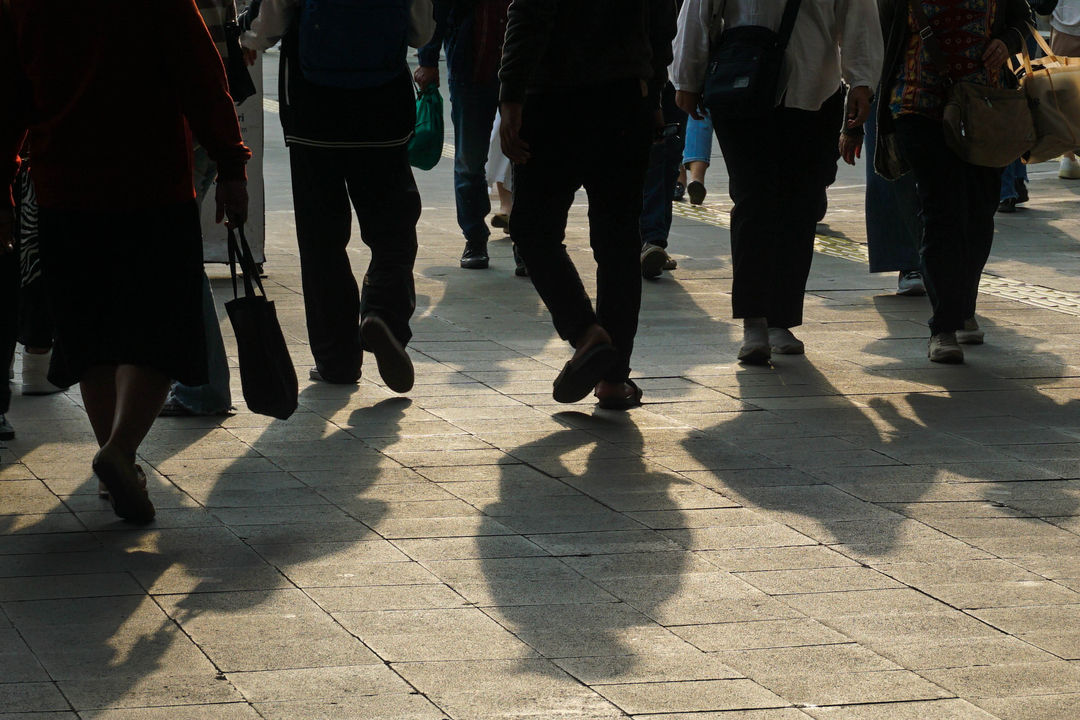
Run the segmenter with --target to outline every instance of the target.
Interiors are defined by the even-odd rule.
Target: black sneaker
[[[13,427],[7,419],[5,414],[0,414],[0,440],[11,440],[15,438],[15,431]]]
[[[1014,183],[1014,187],[1018,195],[1016,200],[1016,204],[1022,204],[1029,201],[1029,193],[1024,180],[1017,178]]]
[[[686,186],[680,182],[676,182],[674,189],[673,196],[673,201],[680,202],[684,201],[686,193]]]
[[[517,248],[516,243],[513,246],[513,255],[515,263],[515,275],[519,277],[524,277],[528,276],[528,271],[524,261],[521,256]]]
[[[1018,199],[1016,198],[1007,198],[999,203],[997,211],[999,213],[1011,214],[1016,212]]]
[[[462,255],[460,261],[460,267],[464,269],[485,269],[489,267],[489,258],[487,248],[487,240],[482,241],[467,241]]]

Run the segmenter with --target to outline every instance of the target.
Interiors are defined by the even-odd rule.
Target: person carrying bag
[[[1021,85],[1030,105],[1037,138],[1034,146],[1024,158],[1027,164],[1043,162],[1073,151],[1080,146],[1080,57],[1058,57],[1035,29],[1031,27],[1031,33],[1047,55],[1033,64],[1026,44],[1023,48]]]
[[[927,357],[937,363],[963,363],[963,344],[982,344],[984,336],[975,316],[980,277],[991,249],[1001,181],[1000,166],[1013,161],[1034,143],[1027,135],[1031,117],[1020,91],[1006,90],[1008,100],[998,101],[1007,58],[1020,52],[1026,35],[1029,10],[1026,0],[880,0],[881,22],[887,48],[879,88],[875,168],[885,179],[895,179],[908,172],[914,173],[923,227],[920,249],[925,284],[932,308]],[[1016,112],[1023,121],[1010,134],[987,119],[993,112]],[[1004,151],[985,145],[995,134]]]

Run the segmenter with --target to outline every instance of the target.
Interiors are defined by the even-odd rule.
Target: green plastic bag
[[[436,85],[430,85],[419,93],[416,106],[416,122],[414,136],[409,144],[408,150],[411,165],[421,170],[427,171],[435,167],[442,156],[444,134],[443,101]]]

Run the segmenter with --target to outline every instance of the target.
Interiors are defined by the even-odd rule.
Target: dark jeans
[[[896,133],[903,154],[914,174],[924,228],[920,251],[926,288],[934,313],[929,323],[932,334],[962,329],[965,320],[974,316],[980,277],[990,252],[994,233],[994,215],[997,210],[1001,169],[976,167],[963,161],[945,145],[941,121],[906,114],[895,121]]]
[[[764,117],[751,119],[714,117],[714,126],[729,174],[729,192],[734,203],[731,218],[731,239],[734,276],[732,292],[734,318],[765,317],[770,327],[790,328],[801,324],[806,282],[812,262],[816,224],[826,200],[826,189],[835,177],[838,157],[838,139],[843,120],[843,94],[838,92],[816,112],[779,107]]]
[[[324,379],[341,382],[355,378],[363,359],[359,330],[360,319],[372,313],[385,321],[402,346],[412,338],[408,323],[415,309],[415,292],[412,272],[417,250],[416,227],[421,205],[405,147],[369,149],[315,148],[292,144],[290,152],[294,204],[308,332],[312,353]],[[371,259],[360,294],[347,254],[351,228],[350,198],[357,214],[362,240],[371,250]]]
[[[643,201],[643,209],[640,221],[642,244],[652,244],[667,249],[672,219],[672,207],[675,185],[678,178],[684,148],[687,116],[674,104],[674,89],[670,84],[665,88],[663,107],[666,124],[680,124],[680,134],[676,137],[667,138],[663,143],[653,144],[650,149]]]
[[[515,167],[515,199],[510,224],[511,236],[527,266],[533,283],[549,310],[559,336],[573,344],[590,325],[597,322],[610,333],[619,352],[619,360],[604,379],[618,383],[628,378],[641,298],[640,245],[639,220],[651,132],[651,117],[636,80],[571,91],[531,95],[524,106],[522,137],[530,145],[531,157],[527,163]],[[584,185],[589,197],[590,244],[597,263],[597,300],[596,313],[563,243],[568,213],[577,190]],[[573,122],[568,122],[567,108],[590,108],[599,96],[604,99],[604,112],[572,113]],[[606,158],[604,164],[592,161],[596,157]]]
[[[485,242],[491,233],[485,221],[490,210],[490,203],[485,172],[495,115],[498,108],[499,85],[450,81],[451,118],[454,128],[455,145],[454,180],[458,223],[466,239],[475,242]]]
[[[913,177],[909,174],[894,181],[887,180],[876,173],[874,167],[877,105],[875,100],[865,127],[864,158],[867,183],[865,198],[865,216],[870,272],[900,271],[905,273],[922,269],[918,249],[922,230],[921,223],[918,217],[918,200]]]

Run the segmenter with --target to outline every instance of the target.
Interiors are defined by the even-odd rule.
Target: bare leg
[[[87,414],[94,431],[99,447],[107,443],[112,432],[116,407],[116,366],[96,366],[85,371],[80,381],[80,387]]]
[[[709,163],[701,161],[695,161],[688,164],[689,173],[689,179],[692,181],[704,182],[706,171],[709,167]]]
[[[505,214],[509,215],[512,209],[513,201],[513,196],[511,191],[506,188],[504,184],[500,182],[496,182],[496,188],[499,196],[500,208],[499,212]]]
[[[160,412],[171,384],[171,379],[158,370],[145,366],[121,365],[116,368],[115,381],[115,413],[110,436],[107,443],[132,458]]]

